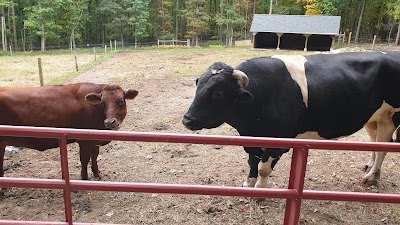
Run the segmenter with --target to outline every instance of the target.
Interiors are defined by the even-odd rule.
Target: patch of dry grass
[[[53,79],[62,75],[76,71],[75,66],[74,54],[61,54],[59,55],[43,55],[39,56],[35,55],[13,56],[6,56],[0,57],[0,86],[40,86],[38,63],[38,59],[41,57],[44,83],[49,83]],[[77,57],[79,67],[94,60],[94,56],[91,54],[78,54]]]

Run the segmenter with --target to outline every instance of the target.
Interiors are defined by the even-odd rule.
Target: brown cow
[[[41,87],[20,88],[16,87],[0,87],[0,124],[5,125],[28,126],[68,128],[89,129],[108,129],[117,130],[124,119],[127,113],[126,99],[134,99],[137,95],[139,91],[133,89],[123,90],[120,86],[114,85],[87,83],[79,83],[75,84],[47,86]],[[36,149],[42,151],[52,148],[58,147],[59,143],[57,139],[44,138],[0,137],[0,177],[4,175],[3,166],[5,147],[8,145]],[[81,179],[88,179],[87,165],[92,158],[91,168],[95,177],[99,177],[99,172],[97,164],[97,157],[99,153],[99,145],[104,145],[110,142],[99,141],[68,140],[68,143],[77,142],[80,148],[81,174]]]

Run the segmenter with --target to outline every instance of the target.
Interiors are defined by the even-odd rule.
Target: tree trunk
[[[5,21],[4,16],[1,17],[1,21],[2,37],[2,43],[3,51],[7,51],[7,47],[5,33]]]
[[[175,13],[176,15],[175,24],[176,22],[175,27],[175,37],[177,41],[178,39],[178,12],[179,6],[178,8],[179,4],[178,6],[179,2],[179,0],[176,0],[176,11]]]
[[[73,29],[71,30],[70,43],[70,47],[71,51],[75,49],[76,49],[75,39],[74,32],[75,29]]]
[[[357,43],[358,43],[360,29],[363,15],[366,1],[367,0],[363,0],[362,5],[362,6],[359,19],[358,22],[357,29],[354,42]]]
[[[17,31],[16,26],[15,13],[15,9],[13,4],[12,7],[12,13],[13,25],[14,41],[14,51],[17,51],[18,50],[18,46]]]
[[[42,52],[45,51],[45,32],[44,23],[42,23],[41,26],[42,30],[41,41],[41,50]]]
[[[8,18],[7,23],[8,21],[8,28],[11,33],[11,26],[12,28],[11,23],[11,10],[9,6],[7,9],[7,14]],[[9,40],[10,44],[9,45],[11,46],[13,45],[13,41],[14,41],[12,37],[10,36]],[[9,47],[8,45],[6,46]]]
[[[25,45],[26,47],[25,38],[25,30],[24,28],[21,32],[22,47],[22,51],[25,52]]]
[[[124,48],[124,36],[122,32],[121,35],[121,47]]]
[[[273,2],[274,1],[270,0],[270,4],[269,13],[270,16],[272,13],[272,8]]]
[[[400,22],[399,24],[396,38],[395,45],[399,45],[400,31]]]

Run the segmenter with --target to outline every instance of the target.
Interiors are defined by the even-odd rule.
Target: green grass
[[[115,55],[119,51],[114,51],[110,52],[105,55],[99,57],[94,61],[90,62],[79,67],[79,71],[71,72],[72,73],[63,74],[53,79],[46,83],[46,85],[62,84],[67,80],[70,78],[79,76],[82,73],[93,67]]]

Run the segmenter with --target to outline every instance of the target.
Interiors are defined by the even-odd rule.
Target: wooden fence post
[[[374,35],[372,46],[372,49],[374,49],[374,47],[376,40],[377,35]]]
[[[76,52],[74,52],[74,57],[75,61],[76,71],[79,71],[77,57]]]
[[[103,46],[105,47],[105,54],[107,54],[107,45]]]
[[[351,41],[352,32],[349,33],[348,41],[348,45],[350,45]]]
[[[41,58],[38,58],[38,66],[39,72],[40,86],[44,86],[43,77],[42,67]]]

